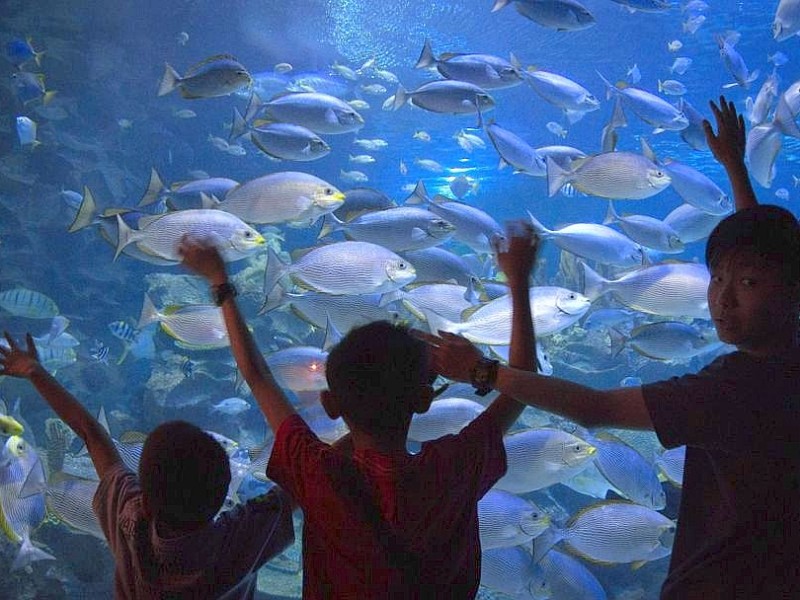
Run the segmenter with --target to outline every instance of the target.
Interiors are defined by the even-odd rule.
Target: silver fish
[[[525,80],[531,88],[545,100],[564,111],[570,123],[577,123],[586,113],[599,109],[600,104],[597,98],[581,85],[570,79],[558,74],[541,70],[527,70],[525,74]]]
[[[603,224],[615,223],[633,240],[647,248],[669,254],[680,253],[685,249],[685,245],[675,230],[663,221],[648,215],[629,215],[621,216],[617,214],[610,200],[609,207]]]
[[[276,159],[303,162],[315,161],[328,155],[331,150],[330,146],[315,133],[309,129],[300,125],[285,123],[271,123],[255,127],[249,127],[239,112],[234,108],[234,120],[231,131],[231,140],[242,136],[248,138],[260,150],[265,154]]]
[[[551,597],[549,585],[541,568],[533,560],[529,551],[520,546],[489,549],[481,553],[481,573],[480,584],[492,591],[501,593],[512,598],[523,598],[531,600],[544,600]]]
[[[451,80],[445,80],[426,83],[415,90],[409,92],[400,84],[395,94],[392,109],[397,110],[407,103],[431,112],[447,114],[475,114],[479,112],[484,113],[494,108],[495,104],[494,100],[489,93],[477,86],[470,83]]]
[[[568,479],[589,466],[596,452],[593,446],[577,436],[558,429],[538,428],[509,435],[504,438],[508,467],[505,475],[495,484],[495,488],[514,493],[525,493],[545,488]]]
[[[244,118],[248,121],[262,117],[271,120],[299,125],[319,134],[342,134],[358,130],[365,125],[363,117],[347,103],[334,96],[317,92],[298,92],[278,95],[267,102],[262,102],[255,94]]]
[[[632,309],[651,314],[669,317],[690,317],[704,319],[709,319],[707,296],[707,290],[710,277],[705,265],[694,263],[669,263],[650,266],[630,272],[615,280],[608,280],[599,275],[587,265],[583,264],[585,279],[584,293],[592,301],[610,292],[619,302]]]
[[[158,96],[164,96],[177,88],[185,99],[192,99],[225,96],[252,84],[252,79],[246,68],[233,57],[225,54],[210,57],[190,68],[184,76],[180,76],[169,64],[165,62],[165,72],[159,85]]]
[[[669,130],[679,131],[686,128],[689,122],[686,116],[676,107],[657,96],[642,89],[628,86],[617,87],[612,84],[599,73],[598,74],[606,85],[608,100],[613,96],[619,96],[626,107],[633,111],[640,119],[654,127],[654,133]]]
[[[536,176],[544,176],[546,172],[545,158],[540,153],[521,138],[512,132],[491,121],[485,128],[486,133],[495,149],[500,157],[499,169],[510,164],[517,172]]]
[[[678,206],[664,218],[664,222],[672,227],[680,237],[686,244],[707,238],[711,232],[725,215],[724,214],[718,215],[709,213],[687,203]]]
[[[387,249],[367,242],[345,241],[315,248],[290,265],[285,265],[273,250],[269,249],[265,279],[265,296],[268,297],[279,280],[285,277],[302,288],[330,294],[367,294],[392,291],[412,282],[416,275],[414,267],[404,259]]]
[[[553,159],[547,158],[548,193],[552,196],[568,183],[581,192],[591,195],[614,199],[641,199],[650,197],[659,193],[669,186],[671,180],[668,174],[646,157],[635,153],[620,151],[618,152],[607,152],[572,161],[568,168],[561,167]]]
[[[306,173],[294,171],[283,171],[262,176],[243,183],[226,194],[225,199],[213,205],[223,211],[230,213],[249,223],[266,224],[276,224],[287,223],[306,226],[313,224],[318,218],[342,205],[346,196],[334,186],[315,176]]]
[[[528,543],[547,529],[550,523],[549,515],[540,508],[531,502],[513,494],[502,490],[490,489],[478,503],[478,513],[481,547],[483,551],[493,548],[510,547]]]
[[[516,9],[519,14],[542,26],[560,31],[577,31],[593,26],[597,21],[588,9],[576,0],[514,0]],[[496,0],[491,12],[496,12],[512,2],[512,0]]]
[[[470,83],[484,89],[496,89],[512,87],[523,83],[519,68],[510,62],[498,57],[482,54],[470,54],[448,53],[436,58],[431,47],[430,40],[426,39],[425,43],[415,67],[419,69],[434,67],[444,78]]]
[[[594,504],[584,508],[574,515],[563,529],[551,528],[534,541],[534,560],[538,560],[556,543],[563,540],[571,551],[588,560],[609,564],[626,563],[640,563],[665,557],[671,553],[676,523],[652,509],[632,503],[609,501]]]
[[[343,231],[347,237],[351,239],[379,244],[395,252],[400,252],[421,249],[439,245],[453,237],[456,229],[454,225],[434,212],[420,208],[408,206],[403,206],[364,214],[346,223],[342,222],[332,215],[327,215],[319,234],[319,238],[325,237],[336,231]]]

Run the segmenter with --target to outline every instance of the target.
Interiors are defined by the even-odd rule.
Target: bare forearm
[[[502,393],[513,397],[525,404],[560,415],[587,427],[612,427],[638,429],[652,429],[652,424],[640,388],[623,388],[607,391],[601,391],[566,380],[553,377],[545,377],[528,370],[522,370],[509,367],[501,367],[494,387]]]
[[[724,165],[731,184],[734,201],[735,211],[753,207],[759,204],[751,183],[747,169],[743,160]]]
[[[512,332],[509,353],[509,365],[522,370],[535,370],[535,341],[530,304],[530,295],[528,286],[526,281],[523,285],[512,288]],[[493,403],[497,420],[504,431],[508,430],[519,417],[525,406],[513,396],[502,393]]]
[[[75,397],[70,393],[53,377],[41,366],[29,377],[31,382],[39,393],[56,413],[85,443],[93,462],[98,475],[102,478],[108,469],[121,461],[119,454],[109,434]]]
[[[258,348],[234,299],[229,297],[222,303],[222,309],[230,341],[232,353],[239,369],[265,416],[272,430],[276,431],[285,418],[294,414],[295,410],[272,375],[264,358]]]

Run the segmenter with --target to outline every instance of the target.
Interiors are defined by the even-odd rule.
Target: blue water
[[[115,437],[127,430],[147,431],[165,418],[187,418],[248,445],[260,442],[266,432],[254,406],[243,421],[216,417],[209,413],[210,404],[233,394],[227,349],[203,352],[180,349],[162,331],[154,334],[155,352],[115,364],[123,346],[107,330],[113,320],[137,321],[145,290],[167,286],[164,276],[185,274],[181,267],[157,267],[124,257],[113,262],[113,250],[92,228],[73,234],[66,232],[73,214],[58,192],[91,188],[101,208],[135,206],[145,189],[153,166],[167,183],[188,180],[193,169],[242,181],[282,169],[309,172],[345,190],[357,185],[340,179],[340,170],[362,170],[374,186],[400,204],[420,178],[431,192],[448,193],[448,182],[462,172],[480,185],[466,200],[502,222],[532,212],[548,227],[603,220],[608,204],[598,197],[547,195],[546,180],[497,169],[498,157],[485,135],[486,147],[466,154],[452,137],[458,130],[476,126],[476,116],[438,115],[407,106],[393,112],[380,109],[396,85],[379,80],[388,91],[373,96],[357,90],[358,85],[338,78],[347,99],[361,98],[371,105],[361,112],[367,124],[356,134],[323,136],[333,149],[327,157],[311,163],[273,163],[245,141],[246,156],[223,154],[208,142],[209,135],[227,138],[233,106],[243,112],[248,100],[242,95],[189,101],[175,93],[159,98],[155,93],[166,61],[182,73],[211,54],[231,53],[253,74],[271,72],[277,63],[291,63],[293,72],[329,76],[334,62],[356,69],[368,60],[394,73],[409,91],[434,77],[413,67],[427,37],[435,53],[465,52],[517,57],[524,64],[565,75],[589,89],[602,105],[573,125],[525,85],[491,92],[498,106],[487,116],[535,146],[564,143],[594,154],[612,107],[598,73],[615,82],[636,63],[643,77],[637,86],[656,94],[658,79],[679,79],[689,89],[684,98],[710,118],[707,102],[724,92],[742,111],[748,95],[754,98],[772,66],[766,58],[780,49],[790,60],[780,68],[781,92],[800,77],[796,37],[778,44],[769,33],[776,3],[710,0],[705,22],[694,35],[681,30],[686,17],[676,2],[666,13],[632,13],[609,0],[584,0],[598,23],[580,32],[555,32],[524,18],[511,5],[493,14],[489,0],[457,2],[324,0],[285,2],[229,1],[107,3],[95,0],[78,3],[8,0],[0,5],[0,43],[30,36],[35,49],[45,51],[40,68],[30,61],[23,69],[45,75],[46,89],[58,92],[49,107],[18,102],[9,84],[16,67],[0,59],[0,291],[22,286],[50,296],[71,322],[68,331],[80,341],[75,362],[57,371],[58,378],[93,411],[105,407]],[[44,523],[32,538],[48,545],[58,560],[34,564],[31,572],[7,573],[18,546],[0,540],[0,572],[17,597],[104,597],[110,590],[111,560],[102,543],[55,523]],[[638,152],[644,135],[659,156],[679,160],[699,169],[728,191],[724,173],[708,151],[693,151],[674,131],[653,135],[652,128],[628,113],[628,127],[620,130],[618,149]],[[638,569],[589,565],[613,598],[655,598],[669,561],[663,558]],[[697,368],[701,362],[666,364],[638,360],[635,374],[622,356],[617,369],[586,374],[554,361],[555,374],[600,387],[614,387],[622,377],[636,375],[645,382]],[[44,420],[54,415],[24,381],[1,380],[0,393],[8,402],[19,397],[31,440],[45,447]],[[762,73],[749,90],[721,88],[732,80],[721,61],[713,35],[729,30],[742,33],[736,48],[751,69]],[[793,207],[798,195],[791,176],[798,157],[798,142],[785,138],[772,188],[755,187],[761,200]],[[299,592],[298,547],[279,566],[262,570],[261,590],[291,597]],[[672,189],[649,199],[617,202],[617,210],[662,218],[682,202]],[[241,300],[264,351],[271,349],[274,325],[269,317],[258,317],[259,275]],[[371,165],[352,165],[347,155],[366,153],[351,144],[355,138],[383,138],[388,144]],[[0,325],[15,333],[45,334],[50,323],[1,313]],[[216,376],[197,384],[180,380],[182,357],[203,362]],[[38,148],[20,147],[14,120],[24,114],[38,123]],[[317,231],[284,229],[286,250],[314,245]],[[100,340],[111,349],[108,365],[91,359],[90,348]],[[694,60],[684,76],[671,75],[668,68],[678,55]],[[447,169],[436,175],[417,167],[414,159],[434,159]],[[674,518],[680,490],[664,483],[669,499],[665,514]],[[559,254],[546,247],[546,280],[555,277]],[[676,257],[682,260],[702,259],[703,240]],[[587,502],[555,490],[570,511]],[[552,120],[569,130],[563,141],[546,129]],[[177,381],[181,385],[166,406],[156,400]],[[185,302],[206,302],[202,285]],[[417,129],[430,133],[428,144],[411,137]],[[179,119],[172,113],[189,108],[197,118]],[[666,44],[677,38],[684,46],[671,53]],[[245,260],[230,267],[236,272],[249,267]],[[177,41],[182,31],[189,35],[185,45]],[[783,187],[789,198],[774,196]],[[400,160],[409,172],[400,174]]]

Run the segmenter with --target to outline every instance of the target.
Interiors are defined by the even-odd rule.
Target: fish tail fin
[[[533,559],[534,563],[540,562],[545,555],[559,542],[564,538],[563,530],[554,526],[551,526],[533,540]]]
[[[431,310],[426,309],[422,309],[422,312],[428,325],[430,332],[434,335],[438,335],[439,332],[445,332],[458,333],[458,324]]]
[[[585,263],[581,262],[583,269],[583,294],[591,301],[593,301],[607,292],[606,285],[608,281],[598,274]]]
[[[201,203],[203,209],[211,209],[218,208],[220,202],[215,196],[211,196],[201,191]]]
[[[530,211],[527,211],[532,226],[536,234],[541,237],[545,237],[551,234],[553,232],[547,229],[541,222],[536,219]]]
[[[396,290],[387,292],[381,295],[378,306],[383,307],[396,301],[401,300],[405,297],[405,292],[402,290]]]
[[[159,319],[159,314],[156,308],[148,294],[145,293],[142,308],[137,326],[137,329],[141,329],[154,322]]]
[[[266,295],[261,307],[259,308],[258,315],[262,315],[278,308],[284,304],[287,296],[285,290],[280,286],[275,286],[275,289],[268,295]]]
[[[268,298],[282,277],[286,274],[287,266],[272,248],[269,248],[265,272],[264,291],[265,298]]]
[[[800,138],[800,131],[794,119],[794,115],[783,94],[779,98],[773,121],[776,127],[785,135],[797,138]]]
[[[43,550],[33,545],[27,533],[23,536],[21,545],[18,553],[11,565],[11,572],[22,569],[37,561],[44,560],[55,560],[55,557]]]
[[[606,86],[606,100],[610,99],[617,91],[617,88],[598,71],[596,72]]]
[[[333,233],[342,229],[345,223],[338,218],[332,213],[326,213],[323,218],[322,226],[316,239],[321,239]]]
[[[623,351],[628,340],[627,336],[617,329],[613,327],[608,329],[610,348],[612,358],[617,358],[619,354]]]
[[[118,241],[113,261],[116,261],[122,250],[136,239],[135,231],[128,226],[119,214],[115,214],[118,225]]]
[[[84,186],[84,191],[81,203],[75,218],[69,227],[68,232],[72,233],[80,230],[90,225],[94,222],[97,212],[96,202],[93,195],[88,186]]]
[[[613,202],[609,199],[608,208],[605,217],[602,224],[607,225],[615,222],[619,220],[619,214],[614,210]]]
[[[561,188],[565,184],[570,182],[569,180],[571,172],[557,164],[550,156],[546,156],[546,173],[548,189],[548,195],[551,197],[555,195]]]
[[[431,202],[424,184],[422,180],[419,180],[416,185],[411,195],[405,200],[404,205],[412,205],[425,204]]]
[[[427,68],[435,64],[436,60],[431,47],[430,39],[426,38],[424,45],[419,58],[415,66],[418,69]]]
[[[44,93],[44,94],[42,98],[42,103],[45,107],[46,106],[51,102],[57,93],[58,92],[53,90],[49,90]]]
[[[176,89],[180,81],[180,75],[167,63],[165,63],[165,70],[160,82],[157,95],[160,97],[169,93]]]
[[[233,109],[233,115],[230,134],[229,137],[229,143],[234,141],[246,133],[248,127],[245,119],[235,106]]]
[[[167,189],[156,169],[152,166],[148,187],[136,207],[142,207],[147,206],[157,201],[162,192]]]
[[[255,117],[263,106],[263,102],[258,94],[252,93],[248,102],[248,105],[245,111],[244,118],[246,122],[251,122]]]
[[[746,80],[746,84],[748,84],[744,87],[747,87],[757,79],[759,78],[760,72],[757,68],[749,76]]]
[[[510,3],[512,1],[510,0],[496,0],[495,3],[490,12],[496,12],[500,10]]]
[[[397,110],[407,103],[408,99],[408,94],[402,84],[398,84],[397,90],[394,95],[394,100],[392,106],[391,105],[392,110]]]

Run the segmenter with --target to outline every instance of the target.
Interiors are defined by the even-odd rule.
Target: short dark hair
[[[414,337],[404,328],[385,321],[376,321],[351,330],[331,351],[326,361],[326,377],[329,389],[337,398],[343,416],[365,431],[376,433],[397,429],[413,411],[415,398],[420,394],[420,385],[427,381],[428,369],[428,355],[425,343]]]
[[[231,479],[229,460],[225,450],[213,437],[191,423],[176,420],[163,423],[154,429],[145,440],[139,465],[139,479],[143,494],[154,518],[170,525],[179,526],[211,521],[221,507],[226,496]]]
[[[800,224],[795,216],[787,209],[774,205],[763,204],[740,210],[723,219],[710,234],[707,244],[705,258],[707,266],[712,269],[724,258],[732,252],[751,252],[762,259],[783,269],[787,283],[793,284],[800,281]]]

